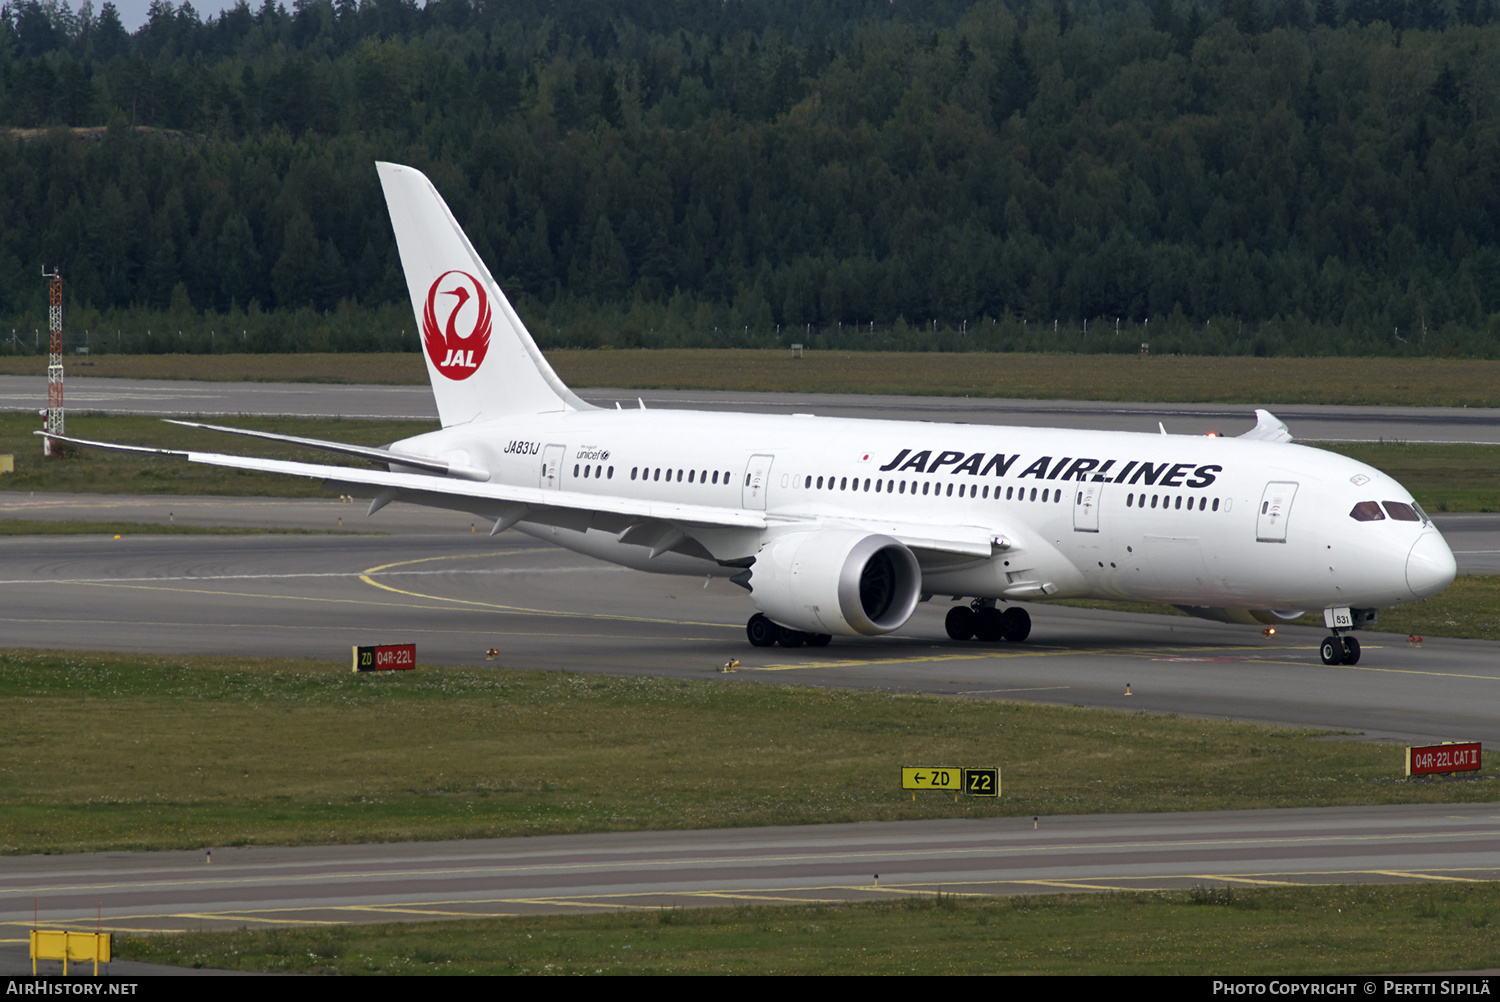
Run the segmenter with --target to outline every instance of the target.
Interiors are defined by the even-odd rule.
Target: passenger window
[[[690,470],[688,473],[688,481],[690,484],[694,482],[694,478],[695,472]]]
[[[1212,505],[1212,510],[1216,512],[1219,510],[1219,498],[1214,498]]]
[[[1392,519],[1403,521],[1421,521],[1411,506],[1401,502],[1391,501],[1384,501],[1384,507]]]
[[[1350,517],[1357,521],[1374,521],[1383,520],[1385,517],[1377,503],[1373,501],[1365,501],[1356,504],[1350,513]]]
[[[607,470],[607,479],[613,479],[614,467],[610,466]]]
[[[631,473],[631,480],[633,481],[637,479],[638,468],[633,466]]]
[[[840,478],[840,490],[846,490],[848,481],[847,482],[847,478]]]
[[[656,468],[653,472],[653,481],[659,481],[661,472],[660,468]]]
[[[575,478],[579,477],[580,472],[580,468],[578,464],[575,464],[573,475]]]

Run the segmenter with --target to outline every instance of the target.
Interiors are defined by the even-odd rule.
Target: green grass
[[[1086,974],[1251,975],[1364,974],[1485,968],[1500,965],[1500,885],[1490,883],[1255,889],[1195,889],[1180,892],[965,898],[944,895],[868,904],[722,908],[404,924],[116,937],[117,957],[192,967],[326,974]]]
[[[1350,457],[1387,473],[1408,489],[1429,513],[1500,511],[1500,447],[1479,445],[1435,445],[1389,442],[1369,444],[1320,444],[1316,446]]]
[[[1500,360],[1341,358],[1336,361],[1338,378],[1331,380],[1329,358],[1283,358],[974,353],[810,352],[795,360],[787,351],[735,349],[673,349],[669,350],[554,350],[546,355],[565,382],[578,387],[665,388],[1175,402],[1364,404],[1398,406],[1500,406]],[[100,355],[66,360],[68,375],[242,381],[426,384],[423,358],[415,353],[383,354],[213,355]],[[0,373],[45,375],[46,356],[0,357]]]
[[[550,833],[911,819],[1384,803],[1492,801],[1500,791],[1495,780],[1438,783],[1405,781],[1397,747],[1319,739],[1315,732],[1076,708],[748,684],[731,678],[693,681],[463,668],[423,668],[391,677],[355,676],[341,663],[11,651],[0,655],[0,697],[10,712],[0,742],[0,851],[14,853],[490,837]],[[1003,768],[1006,797],[997,802],[905,793],[898,788],[902,765],[995,765]]]

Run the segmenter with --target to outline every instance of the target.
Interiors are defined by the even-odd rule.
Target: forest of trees
[[[1134,351],[1146,339],[1154,352],[1500,355],[1500,12],[1494,0],[1172,0],[889,1],[673,0],[657,3],[338,0],[238,6],[214,18],[157,0],[144,27],[127,33],[114,6],[23,0],[0,7],[0,349],[45,347],[44,264],[66,278],[69,341],[103,350],[414,350],[413,323],[372,161],[406,162],[428,172],[543,345],[810,345],[938,349]]]

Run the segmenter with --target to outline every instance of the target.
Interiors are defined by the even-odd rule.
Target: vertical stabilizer
[[[444,427],[503,416],[592,408],[567,388],[551,368],[429,179],[414,168],[386,163],[376,164],[393,226],[441,423]]]

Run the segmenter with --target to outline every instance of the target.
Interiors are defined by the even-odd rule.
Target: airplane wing
[[[622,542],[638,542],[651,548],[653,556],[672,547],[671,538],[697,537],[721,559],[754,555],[761,534],[753,530],[814,528],[831,521],[891,536],[919,553],[984,559],[1011,544],[987,527],[892,522],[887,520],[782,518],[773,514],[737,508],[631,499],[615,495],[487,483],[485,471],[451,467],[443,461],[317,439],[178,421],[174,423],[318,448],[378,462],[410,467],[428,472],[402,472],[120,444],[35,432],[72,445],[167,458],[228,468],[317,479],[343,493],[372,498],[369,515],[395,500],[470,513],[493,521],[492,535],[523,520],[582,531],[592,529],[617,534]],[[711,530],[752,530],[751,536],[715,534]]]
[[[610,495],[484,483],[420,473],[396,472],[204,452],[164,449],[101,442],[60,435],[49,435],[54,440],[80,446],[171,458],[221,467],[318,479],[335,488],[347,488],[349,493],[373,497],[370,514],[395,499],[466,511],[496,520],[496,532],[520,520],[553,522],[547,512],[598,513],[632,519],[658,519],[692,525],[743,528],[764,528],[768,522],[763,512],[709,506],[639,500]],[[390,456],[385,461],[404,463],[406,459]]]
[[[1239,436],[1246,439],[1280,443],[1291,442],[1293,437],[1286,424],[1264,409],[1256,409],[1257,423],[1255,427]]]

